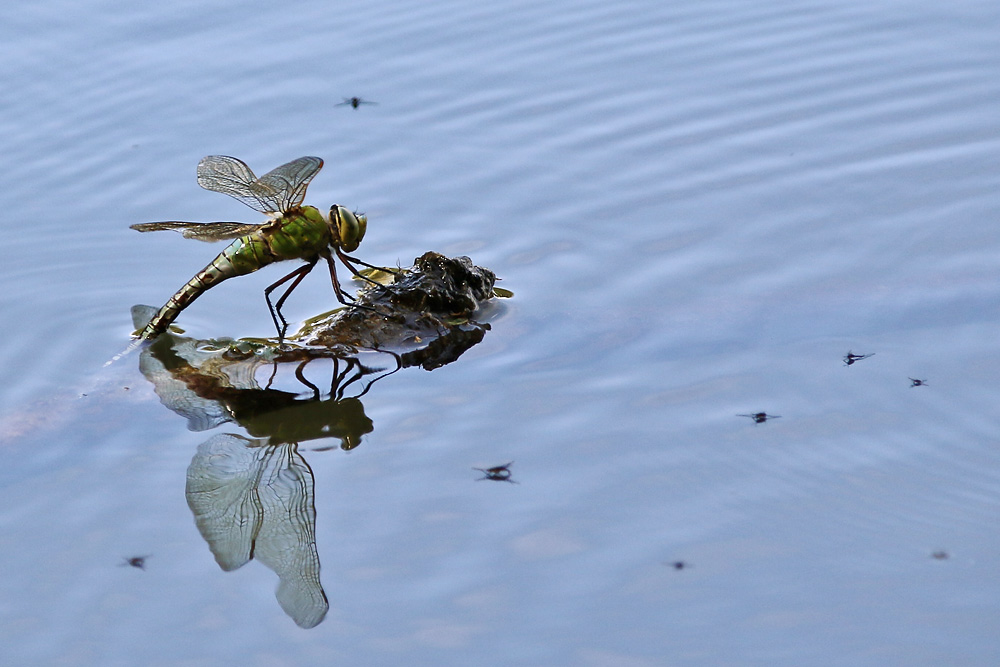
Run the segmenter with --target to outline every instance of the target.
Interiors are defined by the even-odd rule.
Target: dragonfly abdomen
[[[259,232],[235,240],[228,246],[208,265],[194,276],[167,301],[139,334],[140,339],[151,338],[163,333],[182,311],[203,293],[215,285],[229,278],[251,273],[277,260]]]

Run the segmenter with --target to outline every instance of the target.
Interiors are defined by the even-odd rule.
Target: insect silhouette
[[[497,481],[506,481],[512,483],[518,483],[511,479],[511,472],[509,468],[515,461],[511,461],[505,464],[484,469],[482,468],[474,468],[472,469],[484,473],[484,476],[476,481],[488,480]]]
[[[373,101],[365,100],[359,97],[352,97],[348,98],[343,98],[343,102],[337,104],[334,106],[350,106],[356,110],[360,105],[377,105],[378,103]]]
[[[910,377],[908,378],[911,382],[911,387],[927,386],[927,381]]]
[[[854,364],[855,362],[874,356],[874,353],[868,354],[857,355],[850,351],[843,358],[845,365],[849,366]]]
[[[151,556],[148,555],[144,556],[124,557],[121,566],[130,566],[135,568],[145,570],[145,561]]]
[[[742,414],[738,414],[735,416],[741,416],[751,418],[757,424],[763,423],[770,419],[775,419],[781,417],[778,415],[769,415],[765,412],[757,412],[759,413]]]

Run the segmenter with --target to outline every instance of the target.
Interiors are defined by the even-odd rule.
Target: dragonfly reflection
[[[358,332],[338,318],[327,324],[322,317],[308,326],[312,340],[322,337],[326,344],[307,342],[297,333],[289,346],[266,340],[195,340],[166,331],[141,349],[139,369],[152,384],[163,405],[186,418],[189,430],[204,431],[228,422],[240,425],[248,434],[218,433],[200,445],[187,470],[186,497],[198,528],[220,567],[226,571],[235,570],[255,558],[278,574],[277,599],[284,610],[300,627],[309,628],[321,623],[330,607],[320,579],[320,561],[315,542],[314,475],[302,453],[301,443],[324,440],[338,443],[342,450],[354,449],[373,428],[361,401],[379,381],[410,365],[431,369],[456,361],[466,350],[481,341],[490,324],[468,319],[492,293],[493,273],[475,269],[467,258],[453,260],[426,253],[421,270],[404,272],[403,280],[392,285],[393,301],[377,302],[400,313],[399,322],[384,322],[370,348],[359,345]],[[133,323],[140,329],[155,313],[155,308],[133,307]],[[434,286],[455,286],[456,295],[440,289],[422,289],[421,277],[431,279]],[[375,343],[400,345],[404,352],[376,348]],[[419,333],[422,345],[414,347],[412,338]]]

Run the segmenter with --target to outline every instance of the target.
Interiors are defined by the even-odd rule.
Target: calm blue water
[[[120,665],[450,664],[601,665],[998,664],[1000,611],[1000,224],[1000,6],[991,2],[587,2],[162,4],[44,2],[0,8],[0,53],[8,66],[0,101],[0,226],[9,245],[0,268],[0,448],[0,642],[11,664]],[[516,297],[496,307],[486,339],[457,362],[431,373],[410,369],[379,382],[363,400],[375,428],[354,451],[302,452],[315,477],[316,540],[330,612],[314,630],[299,629],[275,600],[276,575],[258,562],[223,573],[198,532],[184,496],[187,467],[206,438],[160,404],[132,355],[101,369],[129,343],[131,304],[160,304],[219,250],[172,235],[138,235],[129,224],[164,219],[255,221],[255,212],[195,184],[195,164],[206,154],[238,155],[260,173],[300,155],[322,155],[327,165],[309,188],[307,202],[365,210],[371,223],[359,255],[370,262],[406,265],[426,250],[465,255],[495,271]],[[284,273],[276,266],[211,290],[177,322],[195,337],[268,335],[272,327],[260,291]],[[285,310],[299,320],[334,306],[330,286],[318,271],[298,288]],[[477,482],[473,468],[511,462],[515,484]],[[761,425],[737,414],[761,411],[782,417]],[[355,109],[335,104],[352,95],[378,102]],[[118,565],[149,554],[145,571]],[[845,367],[847,351],[875,356]]]

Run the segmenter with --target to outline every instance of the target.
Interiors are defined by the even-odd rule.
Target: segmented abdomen
[[[173,295],[160,309],[140,333],[139,337],[145,339],[154,337],[164,332],[180,313],[186,307],[211,287],[229,278],[253,272],[277,260],[264,241],[257,233],[236,240],[228,246],[207,266],[199,272]]]

